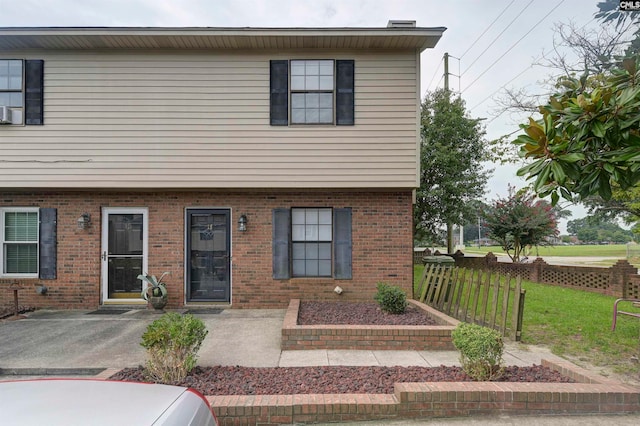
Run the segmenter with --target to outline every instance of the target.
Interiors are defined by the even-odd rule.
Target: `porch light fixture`
[[[78,229],[85,229],[89,227],[91,222],[91,215],[88,213],[83,213],[77,220],[77,225]]]
[[[246,214],[245,216],[244,214],[240,216],[238,220],[238,230],[242,232],[246,231],[247,219]]]

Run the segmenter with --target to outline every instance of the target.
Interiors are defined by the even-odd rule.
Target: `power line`
[[[510,80],[504,84],[499,88],[485,98],[480,102],[470,109],[471,110],[475,109],[476,108],[485,102],[492,97],[497,93],[508,85],[522,75],[527,71],[536,65],[534,62],[527,67]]]
[[[554,7],[542,18],[526,33],[519,39],[508,49],[497,59],[486,69],[474,80],[462,91],[463,93],[467,90],[474,84],[495,65],[514,48],[518,44],[528,35],[543,21],[560,6],[563,2],[563,0],[559,0],[561,1]]]
[[[480,54],[467,68],[462,74],[463,75],[480,59],[483,55],[506,31],[525,11],[533,2],[535,0],[531,0],[511,21],[494,39]]]
[[[461,58],[473,48],[473,47],[486,33],[498,20],[515,1],[516,0],[512,0],[502,11],[494,20],[494,21],[490,23],[488,27],[484,30],[480,36],[476,38],[474,42],[465,51],[460,57]]]
[[[533,63],[532,63],[511,79],[506,83],[496,90],[489,95],[470,109],[470,111],[476,108],[488,100],[501,90],[511,83],[530,69],[539,64],[534,63],[540,59],[534,59]],[[584,29],[587,25],[597,19],[595,17],[583,24],[580,28],[580,30]]]
[[[440,68],[440,64],[442,64],[444,58],[441,58],[441,59],[428,85],[425,93],[429,91],[432,83]]]

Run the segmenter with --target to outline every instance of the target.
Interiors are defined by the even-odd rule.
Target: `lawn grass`
[[[627,246],[624,244],[619,244],[615,245],[580,245],[558,246],[547,246],[534,248],[532,252],[534,256],[538,255],[542,257],[547,256],[579,257],[583,256],[588,257],[615,257],[623,259],[627,257]],[[489,252],[496,254],[501,253],[505,253],[501,247],[497,246],[486,246],[484,247],[468,247],[463,251],[466,253],[485,254]]]
[[[617,298],[579,290],[544,284],[539,284],[524,280],[523,285],[527,291],[525,301],[523,324],[522,343],[547,346],[555,354],[588,362],[597,366],[607,366],[619,373],[636,374],[640,372],[639,364],[631,362],[631,357],[640,355],[640,320],[626,316],[620,316],[615,333],[611,331],[613,302]],[[423,270],[423,265],[414,265],[414,286],[417,286]]]

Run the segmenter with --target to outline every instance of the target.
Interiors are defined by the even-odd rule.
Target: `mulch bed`
[[[423,311],[413,306],[409,305],[404,314],[389,314],[382,311],[377,303],[370,303],[328,302],[311,301],[301,301],[298,316],[298,325],[437,325],[434,320]]]
[[[341,366],[259,368],[231,366],[216,366],[214,367],[196,367],[184,381],[176,384],[191,387],[206,395],[281,395],[304,394],[342,394],[349,393],[390,394],[394,392],[394,383],[403,382],[466,382],[473,381],[458,367],[383,367],[377,366],[363,367]],[[500,382],[542,382],[569,383],[573,381],[546,367],[534,365],[529,367],[507,366]],[[113,380],[146,381],[142,367],[122,370],[109,378]]]
[[[234,366],[215,366],[213,367],[196,367],[184,381],[176,384],[194,388],[206,395],[281,395],[304,394],[339,394],[350,393],[389,394],[394,392],[394,383],[405,382],[464,382],[473,381],[458,367],[431,367],[331,366],[258,368]],[[399,315],[386,314],[380,311],[376,303],[313,302],[300,302],[298,324],[423,325],[431,325],[435,324],[425,313],[411,306],[405,314]],[[526,367],[509,366],[505,368],[504,375],[497,381],[508,382],[540,382],[569,383],[573,381],[546,367],[537,365]],[[109,378],[114,380],[145,381],[143,367],[124,369]]]

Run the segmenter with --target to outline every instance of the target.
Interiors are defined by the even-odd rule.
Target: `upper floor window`
[[[23,107],[23,65],[22,60],[0,60],[0,106],[15,107]]]
[[[354,125],[354,60],[343,60],[272,60],[270,64],[270,125],[293,125],[321,124]]]
[[[291,123],[296,124],[332,124],[334,117],[333,111],[334,103],[334,62],[330,60],[291,60]]]
[[[39,125],[43,124],[43,102],[44,62],[40,60],[0,59],[0,106],[3,113],[2,124],[34,124]]]

